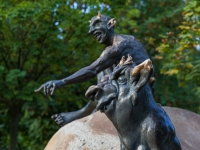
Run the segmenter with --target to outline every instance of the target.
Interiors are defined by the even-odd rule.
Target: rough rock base
[[[120,150],[119,138],[118,138],[116,130],[112,124],[104,114],[99,112],[97,112],[89,116],[81,119],[80,119],[68,124],[61,128],[54,135],[50,140],[46,146],[45,150]],[[194,113],[189,111],[177,108],[167,107],[163,107],[169,116],[175,127],[177,135],[181,144],[183,150],[196,150],[200,149],[200,115]]]

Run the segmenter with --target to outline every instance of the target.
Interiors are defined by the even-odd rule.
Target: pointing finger
[[[40,92],[44,87],[44,85],[42,85],[36,90],[34,91],[36,92]]]
[[[52,119],[56,119],[58,116],[58,114],[53,115],[51,117]]]

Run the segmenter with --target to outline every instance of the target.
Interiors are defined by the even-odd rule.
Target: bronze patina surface
[[[105,44],[106,48],[102,52],[98,59],[89,65],[79,70],[70,76],[60,80],[49,81],[43,84],[40,88],[35,91],[38,92],[44,90],[45,95],[52,95],[56,89],[70,84],[80,83],[95,77],[96,75],[98,78],[98,83],[102,82],[108,79],[109,74],[113,71],[113,67],[115,67],[119,62],[122,56],[125,56],[126,59],[129,54],[137,65],[149,58],[144,47],[134,36],[118,34],[114,33],[114,26],[116,22],[115,19],[101,14],[100,13],[96,16],[90,20],[90,28],[88,33],[94,36],[98,40],[100,44]],[[75,120],[86,116],[92,113],[96,107],[96,102],[90,101],[85,107],[77,111],[57,114],[52,116],[56,123],[62,126],[70,122]],[[152,77],[150,81],[152,85],[155,79]]]

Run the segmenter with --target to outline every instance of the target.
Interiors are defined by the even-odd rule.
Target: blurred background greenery
[[[42,93],[36,93],[34,92],[40,85],[49,80],[61,79],[70,75],[81,68],[91,64],[100,54],[105,47],[99,44],[92,36],[87,36],[89,25],[88,21],[100,11],[104,14],[115,18],[117,22],[115,29],[117,33],[133,35],[143,43],[154,64],[156,73],[155,96],[155,100],[163,105],[183,108],[198,113],[200,113],[200,41],[200,1],[196,0],[107,0],[100,1],[86,0],[56,0],[52,1],[42,0],[8,0],[6,1],[0,0],[0,108],[0,150],[36,150],[43,149],[51,137],[59,128],[50,118],[52,114],[68,111],[73,111],[79,109],[85,105],[88,101],[84,96],[86,89],[92,84],[96,84],[96,79],[79,84],[70,85],[56,91],[53,96],[46,96]]]

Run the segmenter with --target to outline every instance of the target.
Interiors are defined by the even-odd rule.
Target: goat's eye
[[[119,83],[124,84],[128,81],[127,80],[125,76],[123,75],[124,76],[119,76],[118,79],[117,79]]]

